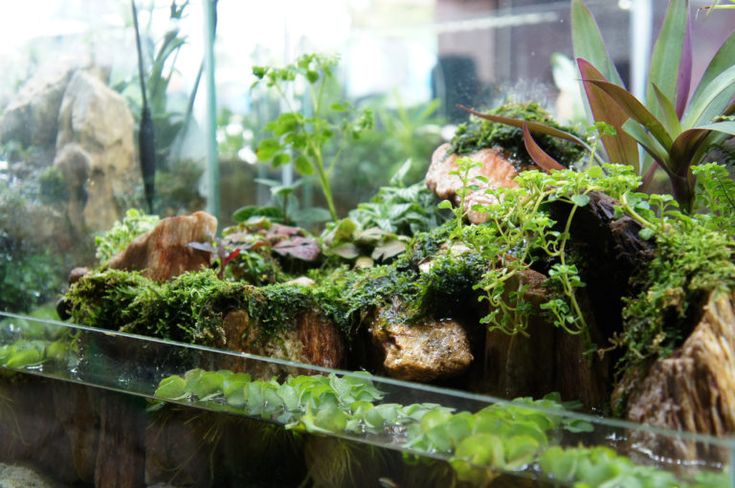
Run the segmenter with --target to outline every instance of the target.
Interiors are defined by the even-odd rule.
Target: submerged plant
[[[362,132],[371,128],[373,124],[372,112],[365,109],[353,115],[351,105],[345,101],[329,101],[325,95],[326,86],[334,82],[334,72],[337,62],[337,58],[315,54],[304,54],[293,63],[281,68],[257,66],[253,68],[253,74],[257,79],[253,86],[264,84],[268,89],[273,90],[288,108],[266,126],[273,138],[262,140],[257,149],[258,160],[279,166],[292,162],[296,171],[305,176],[316,175],[332,219],[336,221],[338,217],[334,203],[330,180],[333,169],[340,159],[341,153],[351,139],[358,138]],[[308,94],[308,107],[301,111],[295,108],[287,92],[298,83],[306,83]],[[336,140],[339,150],[328,159],[325,148],[329,140]]]
[[[666,486],[677,480],[671,473],[654,467],[637,465],[628,458],[606,448],[564,448],[558,445],[560,432],[577,433],[593,431],[593,426],[585,420],[566,415],[563,411],[573,405],[561,404],[558,395],[552,394],[540,400],[521,398],[505,403],[492,404],[476,412],[459,411],[434,403],[397,404],[384,402],[384,394],[373,383],[369,374],[290,376],[283,381],[253,379],[247,374],[228,371],[206,371],[198,369],[189,371],[183,376],[173,376],[162,379],[153,396],[159,401],[193,402],[211,409],[239,414],[276,422],[291,430],[334,436],[363,438],[375,435],[384,443],[388,435],[403,450],[406,461],[415,462],[425,455],[448,458],[458,480],[484,486],[502,473],[537,469],[551,481],[593,483],[625,481],[624,485]],[[376,451],[369,447],[345,444],[343,440],[324,438],[310,445],[308,457],[323,456],[321,462],[311,463],[310,475],[317,484],[345,484],[366,476],[366,464],[374,467]],[[698,477],[692,485],[682,481],[680,486],[716,486],[727,478],[725,474]],[[321,446],[320,455],[312,451],[317,445]]]

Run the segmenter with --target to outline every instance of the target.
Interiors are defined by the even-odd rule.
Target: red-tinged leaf
[[[522,127],[524,145],[531,159],[542,169],[548,173],[554,170],[564,170],[566,168],[548,154],[536,143],[531,134],[526,123],[524,123]]]
[[[587,149],[590,147],[581,139],[565,131],[538,122],[519,119],[515,119],[496,115],[484,114],[458,103],[457,107],[464,111],[469,113],[479,118],[502,124],[508,125],[522,129],[524,123],[528,125],[529,130],[534,133],[539,133],[563,139],[577,144]]]
[[[271,239],[281,237],[287,237],[295,235],[300,233],[301,229],[297,227],[289,226],[281,224],[273,223],[267,233],[267,238]]]
[[[677,85],[680,74],[680,68],[685,42],[689,13],[689,0],[670,0],[664,20],[652,52],[648,79],[649,83],[655,83],[671,101],[677,100]],[[649,84],[646,96],[647,104],[657,116],[662,115],[655,101],[655,96]]]
[[[677,84],[676,113],[680,120],[685,111],[691,86],[692,66],[692,23],[691,16],[688,14],[684,43],[682,48],[681,59]]]
[[[571,7],[572,37],[575,58],[584,58],[590,60],[593,64],[601,69],[606,79],[618,84],[622,86],[623,84],[615,65],[610,57],[598,26],[591,13],[582,0],[572,0]]]
[[[608,94],[612,99],[629,117],[645,127],[666,150],[670,148],[673,141],[671,136],[665,129],[661,123],[638,99],[625,89],[607,81],[590,79],[583,82],[586,84],[592,84],[600,88]]]
[[[320,252],[319,247],[314,239],[308,237],[296,236],[281,241],[273,246],[273,251],[282,256],[289,256],[303,261],[312,262],[318,259]]]
[[[239,256],[241,252],[241,248],[236,248],[235,250],[226,255],[222,261],[222,266],[223,268],[227,266],[230,262],[238,256]]]
[[[591,112],[595,121],[602,121],[614,127],[617,133],[615,136],[602,136],[602,141],[610,161],[614,163],[630,164],[638,173],[639,163],[639,156],[636,141],[622,130],[622,126],[629,117],[605,91],[594,85],[587,83],[583,83]],[[578,67],[583,81],[592,80],[607,81],[602,73],[586,60],[582,58],[577,58]]]
[[[698,164],[712,144],[735,135],[735,122],[731,121],[723,121],[696,127],[685,131],[680,134],[673,143],[671,152],[672,160],[678,162],[677,172],[682,173],[691,165]]]

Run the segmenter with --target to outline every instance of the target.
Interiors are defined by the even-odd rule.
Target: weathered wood
[[[618,395],[628,395],[626,416],[631,421],[664,427],[719,436],[732,435],[735,431],[735,294],[713,292],[704,307],[702,317],[683,345],[669,357],[655,361],[647,369],[629,372],[630,377],[619,386]],[[678,441],[665,437],[637,432],[630,441],[642,443],[661,456],[687,460],[712,460],[727,461],[729,455],[724,449],[682,440]]]

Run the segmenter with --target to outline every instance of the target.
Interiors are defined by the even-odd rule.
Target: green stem
[[[578,331],[572,331],[567,328],[567,332],[574,334],[585,333],[585,340],[591,344],[591,339],[589,335],[589,329],[575,295],[574,290],[565,274],[563,277],[563,286],[569,298],[575,313],[580,320],[581,326]],[[569,234],[573,217],[577,210],[578,206],[574,205],[567,220],[564,231],[564,238],[560,247],[560,261],[562,266],[566,266],[565,249]]]

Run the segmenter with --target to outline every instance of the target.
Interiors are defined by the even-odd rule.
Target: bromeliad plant
[[[594,123],[603,123],[613,128],[614,132],[602,133],[602,141],[610,162],[632,165],[640,174],[642,165],[638,153],[639,144],[652,162],[644,179],[644,185],[651,179],[657,167],[663,169],[669,177],[673,195],[683,210],[691,211],[693,207],[696,183],[691,167],[702,162],[710,150],[735,134],[735,101],[735,33],[731,34],[715,55],[690,98],[692,65],[691,22],[688,0],[671,1],[652,56],[645,101],[639,100],[626,89],[608,53],[596,22],[582,0],[572,0],[572,31],[575,54],[584,86],[589,111]],[[589,149],[586,143],[572,134],[539,122],[530,122],[469,111],[478,117],[523,128],[525,145],[536,164],[547,170],[558,169],[557,163],[534,144],[531,134],[542,134],[569,140]]]
[[[625,89],[612,61],[608,55],[598,27],[582,0],[572,0],[572,26],[574,47],[591,114],[595,121],[603,121],[613,126],[618,134],[602,138],[610,161],[640,166],[636,143],[642,147],[653,162],[648,171],[648,180],[658,166],[669,176],[674,197],[685,212],[693,208],[695,190],[695,178],[690,168],[703,161],[712,147],[735,135],[735,122],[731,117],[735,112],[735,33],[731,34],[713,58],[691,96],[692,56],[691,19],[688,0],[670,1],[664,22],[653,51],[645,101],[640,101]]]

